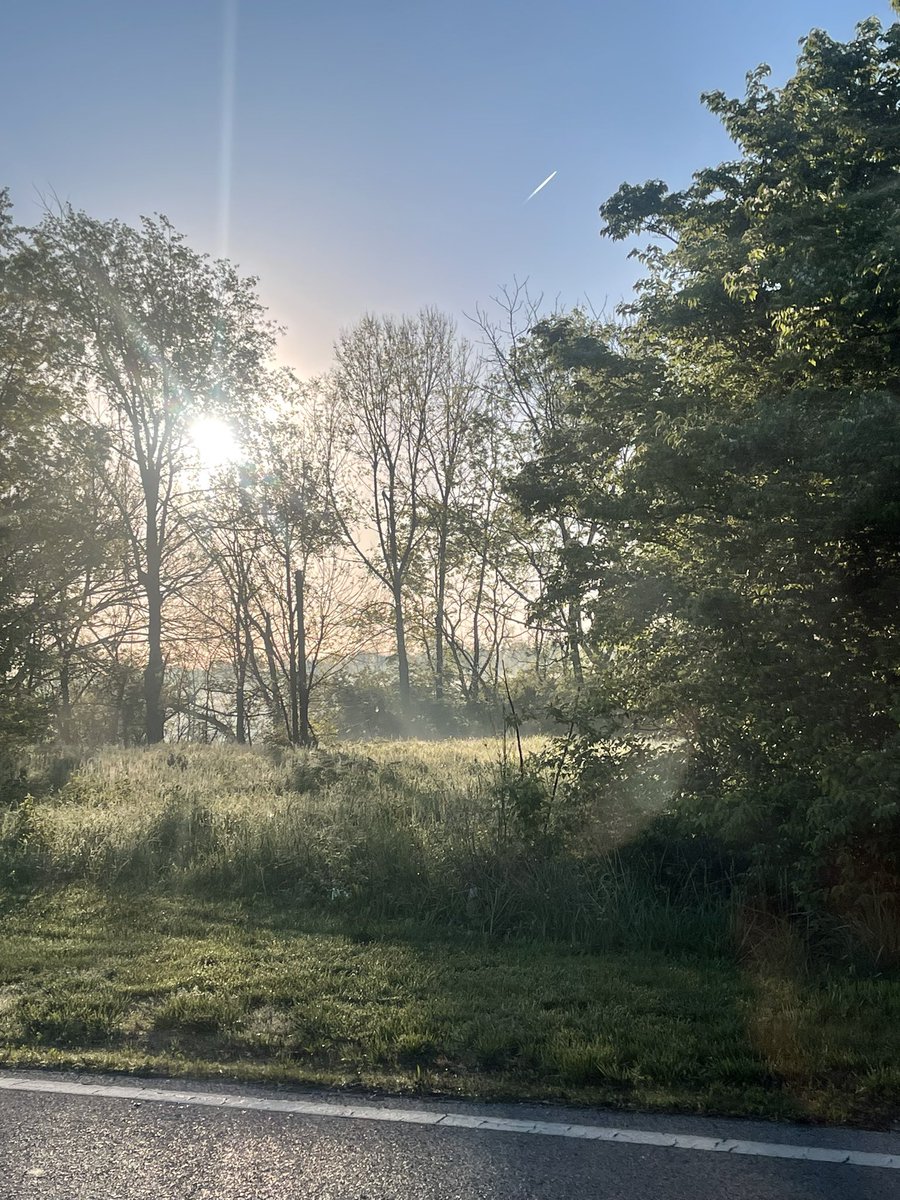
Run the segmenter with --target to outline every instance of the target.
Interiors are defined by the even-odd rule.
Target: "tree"
[[[489,385],[494,397],[495,411],[503,412],[507,427],[510,474],[525,465],[546,439],[562,444],[571,434],[570,408],[576,384],[572,366],[559,355],[548,353],[544,332],[558,321],[559,314],[541,316],[541,298],[532,298],[524,285],[517,284],[498,296],[499,321],[480,311],[477,317],[488,348]],[[566,590],[557,571],[561,562],[590,546],[598,532],[595,522],[585,520],[572,508],[556,507],[543,510],[538,521],[519,532],[520,549],[529,562],[533,578],[533,593],[528,597],[535,622],[558,633],[576,686],[582,686],[584,641],[582,599],[577,589]],[[569,314],[564,320],[574,336],[593,337],[600,324],[579,311]]]
[[[132,617],[136,593],[133,573],[128,570],[127,549],[115,507],[104,485],[105,439],[86,429],[80,419],[69,420],[59,432],[61,458],[60,473],[65,472],[64,486],[55,485],[52,501],[53,516],[43,522],[44,553],[52,552],[52,570],[47,572],[48,602],[45,636],[51,653],[56,690],[56,735],[66,744],[76,739],[79,729],[88,732],[75,713],[78,702],[108,670],[130,625],[120,617]]]
[[[259,589],[258,572],[264,537],[250,490],[247,472],[242,466],[232,466],[222,473],[205,495],[203,504],[192,514],[197,545],[202,548],[213,569],[203,586],[191,589],[190,603],[199,616],[203,643],[212,653],[212,663],[225,658],[232,671],[234,711],[224,715],[230,722],[235,741],[242,745],[251,742],[251,702],[249,691],[252,676],[256,668],[253,620],[253,605]],[[197,716],[189,697],[184,705],[188,718]],[[217,714],[218,724],[223,725],[223,714]]]
[[[301,387],[290,372],[281,371],[270,379],[269,398],[244,436],[241,461],[218,473],[192,516],[196,540],[212,567],[201,587],[192,589],[190,600],[206,654],[205,674],[216,679],[217,709],[196,702],[195,672],[182,675],[180,703],[182,714],[242,743],[252,740],[254,726],[293,745],[309,746],[317,741],[310,713],[313,693],[361,650],[367,635],[360,568],[347,560],[339,521],[332,506],[326,476],[330,464],[315,386]]]
[[[442,570],[441,602],[431,610],[435,622],[440,612],[441,634],[455,669],[458,692],[472,709],[480,702],[483,692],[489,693],[492,676],[499,670],[509,610],[517,605],[503,581],[504,571],[510,566],[511,546],[508,521],[509,505],[502,488],[507,428],[490,410],[488,398],[482,392],[469,435],[474,444],[450,507],[446,507],[446,536],[435,546],[434,571]],[[445,682],[435,669],[436,685],[439,680],[441,696]]]
[[[738,159],[697,173],[689,189],[673,194],[660,182],[623,186],[601,207],[607,237],[652,236],[652,243],[635,251],[647,270],[623,328],[585,333],[564,319],[536,331],[545,353],[573,375],[568,432],[548,431],[516,486],[523,503],[536,512],[565,511],[600,526],[604,537],[566,564],[561,586],[583,593],[606,696],[649,720],[674,722],[694,752],[687,786],[722,833],[748,847],[766,870],[794,868],[798,897],[833,906],[885,884],[900,889],[900,860],[887,846],[900,844],[897,625],[900,604],[900,344],[900,207],[896,196],[900,167],[900,25],[884,31],[873,19],[846,45],[815,31],[805,40],[795,76],[780,90],[767,85],[765,68],[750,74],[744,100],[705,97],[739,147]]]
[[[342,529],[330,497],[328,473],[330,466],[325,433],[311,393],[305,398],[295,386],[282,387],[282,402],[261,428],[257,448],[257,468],[261,472],[260,485],[251,495],[262,552],[257,573],[264,586],[261,594],[267,598],[254,621],[265,647],[272,693],[285,717],[289,742],[307,747],[315,740],[310,720],[310,695],[337,615],[339,584],[333,561],[342,544]],[[279,674],[287,682],[286,699],[279,683]]]
[[[14,748],[26,743],[41,730],[45,714],[34,692],[34,677],[39,668],[41,645],[38,633],[43,613],[39,602],[42,558],[39,527],[46,508],[46,486],[55,472],[40,451],[47,426],[59,420],[62,398],[40,369],[47,340],[41,312],[32,302],[34,263],[32,251],[12,220],[8,192],[0,190],[0,496],[4,508],[0,527],[0,734],[5,750],[0,768],[7,771]]]
[[[166,600],[192,581],[191,566],[183,551],[192,534],[182,518],[196,483],[185,469],[190,447],[191,420],[211,411],[238,419],[260,393],[263,366],[273,347],[273,332],[255,292],[255,280],[241,278],[232,265],[193,252],[165,218],[143,219],[138,230],[116,221],[102,222],[69,208],[47,214],[35,237],[44,259],[44,290],[74,346],[70,367],[94,405],[94,419],[105,431],[109,458],[106,480],[120,517],[144,599],[148,650],[144,675],[145,737],[150,743],[162,740],[165,725],[163,625]]]
[[[54,709],[64,732],[79,633],[102,602],[97,587],[106,584],[116,545],[103,504],[98,504],[96,484],[104,452],[102,441],[84,430],[77,416],[81,396],[68,377],[66,366],[72,347],[57,326],[54,307],[42,294],[45,261],[29,232],[13,225],[6,192],[0,192],[0,496],[4,510],[0,528],[0,738],[8,752],[44,732]]]
[[[461,521],[472,486],[487,427],[483,395],[472,350],[465,342],[456,341],[445,348],[440,380],[427,405],[426,428],[423,450],[427,469],[423,483],[427,529],[423,545],[428,584],[417,589],[430,602],[431,646],[425,643],[432,663],[435,699],[440,703],[444,699],[447,590],[452,563],[459,560]]]
[[[395,319],[368,317],[338,339],[335,350],[337,364],[332,383],[334,402],[332,445],[335,468],[347,477],[343,500],[336,504],[347,540],[371,574],[387,588],[391,600],[398,673],[400,707],[405,719],[412,714],[405,592],[428,529],[427,491],[433,466],[439,466],[443,473],[438,495],[448,495],[448,472],[455,471],[459,452],[456,435],[446,436],[449,420],[460,417],[470,396],[466,365],[457,342],[452,320],[433,310],[424,310],[415,318]]]

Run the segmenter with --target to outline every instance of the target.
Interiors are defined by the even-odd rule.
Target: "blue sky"
[[[134,221],[140,213],[165,212],[198,249],[226,253],[259,278],[261,294],[277,320],[288,327],[282,355],[304,374],[325,368],[335,334],[367,311],[400,313],[433,303],[461,320],[516,276],[550,299],[612,307],[629,291],[635,273],[624,246],[599,239],[598,204],[622,182],[657,177],[682,186],[693,170],[729,156],[728,140],[697,98],[706,89],[741,94],[745,72],[765,60],[779,83],[790,74],[799,38],[815,25],[844,40],[866,15],[891,20],[888,0],[592,0],[480,0],[331,0],[6,0],[0,49],[0,186],[10,185],[19,221],[36,220],[42,195],[54,194],[98,216]],[[527,205],[524,197],[554,169],[558,176]]]

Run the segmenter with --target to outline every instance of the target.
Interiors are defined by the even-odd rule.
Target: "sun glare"
[[[219,418],[207,416],[198,419],[191,425],[191,439],[197,454],[201,471],[207,476],[240,458],[240,447],[230,426]]]

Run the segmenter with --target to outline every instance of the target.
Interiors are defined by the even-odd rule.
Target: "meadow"
[[[525,740],[523,774],[516,750],[492,740],[362,744],[346,751],[266,752],[221,746],[166,746],[143,750],[34,755],[28,778],[0,813],[0,1063],[203,1075],[491,1098],[511,1097],[885,1125],[900,1114],[900,990],[896,977],[871,965],[820,962],[791,920],[766,911],[724,873],[698,862],[654,859],[639,837],[671,792],[678,754],[661,749],[654,773],[620,783],[616,803],[583,797],[574,808],[540,762],[541,741]]]

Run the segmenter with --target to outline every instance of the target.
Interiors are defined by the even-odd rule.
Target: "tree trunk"
[[[162,690],[164,669],[162,655],[162,597],[157,579],[155,586],[146,588],[149,621],[148,632],[148,653],[144,675],[144,733],[149,746],[158,742],[162,742],[166,715],[162,700]]]
[[[250,716],[247,704],[247,677],[252,667],[254,650],[246,612],[246,604],[238,604],[237,620],[240,630],[237,643],[238,657],[238,665],[236,704],[236,739],[239,744],[251,744]]]
[[[442,701],[444,693],[444,652],[443,629],[443,606],[444,600],[442,590],[439,590],[435,619],[435,697],[437,701]]]
[[[245,684],[246,670],[242,663],[238,672],[236,684],[235,731],[235,739],[238,745],[246,745],[246,713]]]
[[[575,684],[578,688],[582,688],[584,682],[580,646],[582,637],[581,616],[581,607],[579,602],[573,599],[569,601],[565,608],[564,612],[567,646]],[[565,550],[571,543],[572,538],[564,520],[560,518],[559,525],[562,545]]]
[[[472,614],[472,646],[471,669],[467,701],[472,706],[478,704],[482,669],[481,664],[481,647],[480,624],[484,593],[487,565],[488,543],[486,535],[482,547],[479,565],[478,584]]]
[[[145,740],[150,745],[162,742],[164,735],[165,713],[163,700],[164,664],[162,649],[162,587],[161,580],[162,558],[159,517],[160,473],[156,467],[148,467],[142,470],[146,518],[144,583],[148,616],[148,659],[144,674]]]
[[[568,605],[567,616],[569,651],[574,680],[576,687],[581,688],[584,682],[583,668],[580,647],[582,633],[581,628],[581,611],[579,603],[573,600]]]
[[[306,654],[306,640],[304,594],[304,572],[298,569],[294,574],[294,587],[296,610],[296,666],[298,721],[298,741],[301,746],[309,746],[311,742],[309,719],[309,696]]]
[[[162,608],[161,593],[158,577],[147,589],[148,613],[148,660],[144,674],[145,736],[148,744],[156,744],[163,741],[164,734],[165,712],[162,698],[164,679],[164,664],[161,642],[162,625],[161,612]]]
[[[58,735],[61,742],[65,744],[70,740],[72,725],[72,712],[70,682],[70,662],[67,654],[64,650],[60,661],[59,684]]]
[[[279,684],[278,673],[274,647],[274,637],[271,618],[269,612],[264,612],[264,628],[260,629],[263,640],[270,680],[271,700],[273,711],[272,715],[275,720],[275,705],[285,725],[285,731],[290,744],[291,738],[291,727],[289,711],[284,702]]]
[[[435,618],[434,625],[435,647],[434,674],[435,697],[439,701],[443,700],[444,690],[444,616],[446,589],[447,567],[446,559],[447,553],[447,523],[445,518],[441,526],[437,550],[437,580]]]
[[[411,714],[411,701],[409,667],[405,630],[405,622],[402,599],[402,588],[395,583],[394,590],[394,608],[396,645],[398,665],[398,685],[400,709],[404,718],[409,718]]]
[[[148,610],[148,660],[144,674],[145,736],[147,744],[156,744],[163,741],[164,735],[165,713],[163,698],[164,674],[164,662],[162,650],[162,595],[159,556],[154,544],[152,554],[148,552],[146,593]]]
[[[246,691],[247,659],[245,651],[245,635],[243,617],[244,611],[239,594],[234,600],[233,613],[234,618],[233,635],[233,662],[235,673],[235,742],[240,745],[246,744]]]
[[[287,609],[288,619],[288,680],[290,719],[290,744],[294,746],[300,744],[300,726],[298,680],[296,634],[294,621],[295,599],[292,574],[289,564],[285,563]]]

